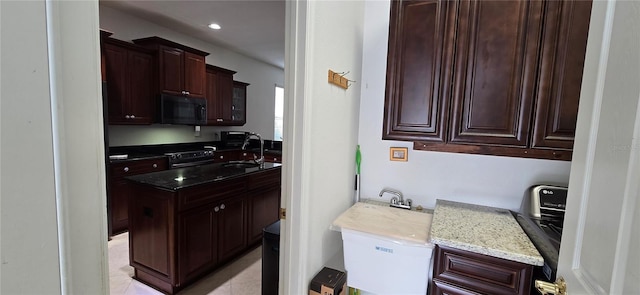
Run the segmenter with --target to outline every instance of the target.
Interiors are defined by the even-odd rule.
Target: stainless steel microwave
[[[205,99],[201,98],[186,97],[161,94],[160,97],[160,123],[165,124],[196,125],[206,125],[207,121],[206,115],[207,113],[206,109],[207,105]]]

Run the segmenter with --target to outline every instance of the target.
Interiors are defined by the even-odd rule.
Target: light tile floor
[[[236,295],[261,294],[261,254],[262,256],[261,247],[258,247],[244,256],[239,258],[182,290],[177,294],[184,295]],[[109,255],[110,289],[110,295],[161,295],[162,293],[138,281],[132,279],[133,273],[133,269],[129,264],[128,241],[128,233],[124,233],[113,237],[108,243]]]

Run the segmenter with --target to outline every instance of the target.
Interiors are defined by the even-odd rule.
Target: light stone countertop
[[[349,229],[375,235],[381,236],[399,243],[429,245],[428,237],[431,224],[432,214],[402,209],[381,205],[362,202],[358,202],[351,207],[334,220],[331,226],[332,230],[340,231],[343,229]]]
[[[434,211],[429,242],[472,252],[538,266],[543,265],[543,258],[522,229],[509,210],[505,209],[442,200],[438,199]]]

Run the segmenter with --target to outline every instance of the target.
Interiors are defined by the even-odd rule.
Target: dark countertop
[[[220,142],[198,142],[194,143],[170,144],[130,146],[109,147],[109,155],[127,155],[127,159],[110,159],[111,164],[112,163],[123,161],[155,158],[160,157],[165,157],[165,153],[173,152],[199,150],[203,150],[205,146],[215,146],[217,151],[232,150],[240,150],[240,147],[229,147]],[[282,146],[280,142],[265,140],[264,153],[273,154],[282,154]],[[259,141],[251,142],[251,143],[247,151],[258,153],[260,152]]]
[[[265,163],[263,168],[256,167],[246,168],[229,167],[224,163],[216,163],[205,165],[174,169],[126,177],[126,179],[139,183],[145,184],[164,189],[173,190],[178,190],[184,188],[213,182],[241,176],[252,173],[281,167],[281,164],[273,163]]]
[[[282,150],[272,150],[265,148],[264,151],[265,154],[269,154],[282,155]],[[258,154],[260,153],[260,149],[258,148],[254,148],[247,151],[252,152]]]

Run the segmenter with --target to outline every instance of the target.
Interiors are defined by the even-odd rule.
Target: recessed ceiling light
[[[217,30],[221,29],[221,26],[220,25],[215,23],[212,23],[207,26],[212,29]]]

